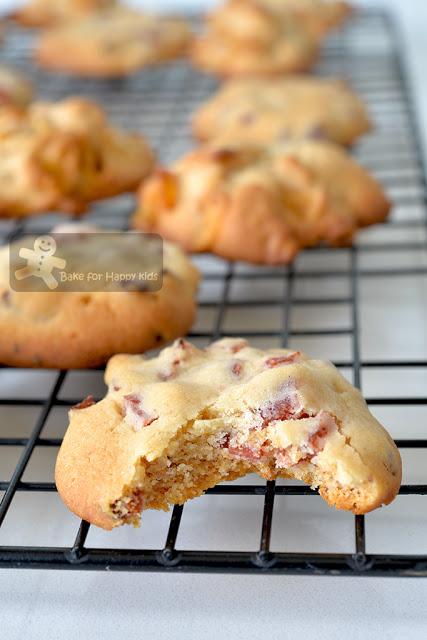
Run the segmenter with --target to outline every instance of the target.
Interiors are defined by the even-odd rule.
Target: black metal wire
[[[345,74],[378,116],[379,131],[353,150],[355,155],[381,178],[391,192],[397,208],[404,210],[406,217],[388,222],[387,232],[404,229],[418,234],[413,240],[369,242],[334,251],[346,259],[345,265],[332,269],[326,260],[321,270],[300,266],[300,261],[288,268],[255,269],[227,263],[216,271],[210,266],[204,269],[204,279],[219,287],[218,296],[200,302],[201,309],[215,311],[211,330],[194,330],[189,337],[209,341],[227,334],[259,339],[270,338],[285,347],[297,337],[347,337],[352,345],[349,358],[334,360],[337,367],[353,370],[354,384],[360,388],[362,371],[379,369],[383,372],[427,368],[427,359],[364,359],[360,354],[359,287],[366,278],[413,278],[427,276],[427,265],[397,267],[394,263],[372,267],[361,266],[361,257],[368,255],[393,256],[410,251],[426,254],[427,240],[420,235],[427,227],[427,194],[426,173],[419,144],[419,131],[403,62],[399,35],[387,12],[370,10],[360,12],[344,33],[331,38],[317,73]],[[224,484],[208,490],[207,495],[228,496],[264,496],[259,547],[249,551],[179,550],[179,532],[184,513],[183,506],[174,506],[163,547],[154,550],[87,547],[90,525],[82,521],[78,526],[71,547],[31,546],[0,546],[0,566],[22,568],[155,571],[236,572],[384,576],[427,576],[427,557],[404,554],[384,555],[366,553],[365,517],[356,516],[354,520],[354,553],[297,553],[271,552],[270,543],[276,499],[286,496],[316,496],[317,492],[304,485],[278,485],[274,482],[254,484]],[[148,133],[155,148],[165,162],[185,151],[189,144],[188,114],[216,88],[215,80],[197,73],[183,63],[143,72],[132,78],[114,81],[95,80],[88,83],[76,78],[46,73],[30,64],[29,55],[32,35],[13,28],[8,35],[4,51],[5,59],[32,71],[42,98],[58,99],[68,94],[84,94],[102,103],[116,122]],[[54,482],[23,480],[25,470],[36,449],[58,447],[62,438],[44,436],[44,429],[53,407],[69,407],[81,399],[58,394],[67,378],[67,372],[58,372],[47,396],[41,399],[26,389],[19,398],[0,397],[0,406],[40,408],[40,414],[28,437],[18,437],[4,429],[0,438],[0,447],[22,447],[21,455],[10,480],[1,479],[0,526],[19,492],[56,492]],[[303,329],[293,326],[293,310],[310,305],[346,307],[350,309],[350,323],[333,329],[319,327]],[[226,329],[228,315],[239,308],[247,314],[260,308],[282,309],[282,321],[277,330],[255,329]],[[95,206],[90,219],[125,229],[132,205],[126,198]],[[297,285],[308,280],[350,284],[347,294],[303,297],[297,292]],[[244,298],[233,299],[232,288],[237,284],[255,284],[263,281],[284,283],[281,294],[260,299],[250,290]],[[366,399],[371,406],[426,406],[427,396],[387,397],[375,395]],[[33,220],[10,224],[0,221],[0,236],[6,243],[35,225]],[[372,52],[351,48],[364,33],[389,42],[384,51]],[[427,449],[427,438],[397,439],[397,445],[403,449]],[[400,496],[427,495],[427,484],[405,484],[400,489]],[[313,255],[321,259],[331,255],[331,249],[320,247],[305,252],[303,257]],[[392,116],[400,125],[390,136],[390,128],[381,122]],[[36,228],[41,233],[49,231],[52,224],[39,217]],[[11,369],[0,366],[0,375],[8,376]],[[415,217],[420,210],[424,218]]]
[[[39,436],[45,425],[48,416],[53,404],[54,399],[57,395],[65,378],[66,372],[60,371],[57,376],[56,380],[44,404],[43,409],[33,429],[30,437],[26,443],[23,451],[2,499],[0,505],[0,527],[10,506],[18,484],[26,468]]]

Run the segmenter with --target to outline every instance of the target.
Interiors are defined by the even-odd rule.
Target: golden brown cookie
[[[110,124],[101,108],[89,100],[77,98],[71,98],[55,103],[33,103],[26,112],[3,108],[0,114],[0,217],[20,217],[50,211],[82,213],[90,202],[133,190],[153,167],[153,155],[146,141],[142,136],[121,131]]]
[[[35,56],[39,63],[49,68],[66,71],[85,76],[120,76],[134,72],[143,67],[181,56],[185,52],[190,40],[190,31],[186,22],[178,18],[156,17],[143,14],[124,7],[120,7],[50,30],[42,35],[36,48]]]
[[[107,529],[128,523],[137,524],[143,509],[165,509],[200,495],[215,484],[254,472],[270,480],[279,477],[299,479],[317,488],[329,505],[359,513],[365,513],[394,500],[401,482],[401,462],[398,449],[386,431],[370,413],[362,396],[330,363],[311,359],[299,352],[280,349],[263,350],[252,348],[243,339],[223,339],[202,350],[181,339],[151,360],[138,356],[118,355],[109,362],[106,372],[107,394],[103,400],[95,404],[88,399],[70,411],[70,423],[58,456],[55,477],[59,492],[66,505],[82,519]]]
[[[274,12],[278,15],[287,15],[291,14],[300,20],[305,27],[312,33],[319,36],[324,36],[331,30],[341,26],[348,18],[352,13],[353,10],[350,4],[341,0],[244,0],[246,2],[252,2],[262,7],[264,7]],[[234,0],[234,2],[240,2],[241,0]]]
[[[364,104],[343,81],[331,79],[324,79],[306,76],[295,76],[282,79],[270,79],[234,80],[224,85],[214,97],[200,107],[193,117],[193,132],[198,139],[222,144],[237,143],[254,143],[259,144],[303,138],[309,138],[330,140],[346,145],[353,143],[358,137],[370,130],[371,124]]]
[[[271,10],[256,3],[239,0],[238,2],[229,2],[220,7],[209,16],[207,32],[193,42],[191,57],[194,64],[205,71],[224,76],[243,76],[272,75],[293,72],[309,68],[316,58],[318,49],[318,39],[307,31],[298,19],[289,14],[278,16]]]
[[[198,271],[177,247],[164,242],[163,268],[163,284],[159,291],[133,290],[111,291],[107,282],[102,290],[84,292],[47,290],[31,291],[13,291],[9,282],[9,247],[0,248],[0,362],[9,366],[61,368],[83,368],[103,365],[113,354],[121,352],[137,353],[155,348],[187,332],[192,324],[196,309],[195,299],[198,280]],[[74,264],[81,253],[79,264],[89,258],[84,244],[90,241],[90,266],[96,259],[97,271],[109,271],[117,261],[113,247],[106,256],[96,251],[96,245],[105,246],[97,237],[83,229],[79,235],[74,236],[61,247],[61,255],[67,263]],[[135,247],[145,251],[144,239],[135,233],[131,239]],[[76,229],[57,229],[66,232]]]
[[[26,4],[11,16],[22,25],[30,27],[44,27],[84,17],[91,14],[116,6],[117,4],[116,0],[29,0]]]
[[[159,169],[142,186],[139,193],[139,206],[133,221],[135,228],[155,231],[164,237],[177,242],[189,251],[200,252],[208,251],[232,260],[243,260],[255,263],[279,264],[290,262],[301,248],[324,242],[333,245],[348,244],[359,227],[384,220],[391,205],[377,181],[341,148],[331,143],[315,141],[301,141],[268,147],[206,147],[195,150],[174,164],[170,170]]]
[[[33,89],[31,85],[24,75],[9,66],[0,65],[0,107],[6,106],[27,107],[33,96]]]

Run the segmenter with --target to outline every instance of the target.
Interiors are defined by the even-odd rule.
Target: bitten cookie
[[[196,252],[211,252],[228,259],[270,264],[286,263],[292,260],[301,248],[324,242],[333,245],[347,244],[352,240],[357,228],[384,220],[388,213],[390,204],[381,187],[371,175],[359,165],[341,148],[331,143],[312,141],[301,141],[268,147],[203,147],[192,152],[176,163],[170,170],[159,169],[143,184],[139,192],[139,206],[133,220],[135,228],[153,231],[182,245],[186,250]]]
[[[359,98],[345,83],[338,80],[301,76],[294,76],[289,78],[273,80],[238,80],[230,82],[223,86],[214,97],[200,107],[193,117],[193,132],[198,139],[226,144],[239,142],[263,144],[278,141],[287,141],[300,138],[309,138],[330,140],[346,145],[353,143],[357,138],[371,129],[371,124],[364,104]]]
[[[227,77],[232,76],[253,76],[272,75],[308,69],[313,64],[318,52],[318,40],[304,28],[300,21],[291,15],[279,16],[269,9],[252,2],[228,2],[209,15],[206,33],[194,41],[191,50],[191,57],[194,64],[205,71]]]
[[[33,103],[26,112],[2,108],[0,115],[0,217],[21,217],[48,211],[82,213],[90,202],[133,190],[152,168],[155,159],[144,137],[114,128],[108,121],[103,111],[94,103],[85,99],[71,98],[55,103]]]
[[[391,502],[397,494],[401,480],[401,461],[397,447],[384,429],[370,413],[362,396],[330,363],[311,359],[299,352],[280,349],[264,351],[252,348],[243,339],[222,339],[201,351],[181,338],[154,359],[146,360],[141,356],[118,355],[109,362],[106,373],[109,391],[103,400],[95,404],[88,399],[70,410],[70,423],[56,462],[56,482],[60,495],[71,511],[89,522],[108,529],[127,523],[137,524],[142,509],[165,509],[197,496],[218,483],[255,472],[268,479],[280,477],[299,479],[317,488],[329,505],[361,514]]]
[[[7,246],[0,249],[0,362],[10,366],[60,368],[82,368],[99,366],[105,363],[112,354],[123,352],[137,353],[158,347],[187,332],[192,324],[196,309],[195,298],[199,275],[197,270],[177,247],[164,242],[163,269],[163,285],[159,291],[130,290],[110,291],[107,282],[104,290],[83,293],[62,291],[14,291],[9,286],[9,250]],[[61,248],[61,255],[67,263],[81,265],[88,255],[84,250],[85,240],[90,241],[90,264],[96,264],[99,272],[108,272],[118,260],[113,244],[107,255],[96,249],[97,240],[82,228],[82,233],[67,240]],[[136,234],[132,237],[136,250],[145,251],[144,239]],[[57,231],[76,231],[64,228]]]
[[[22,25],[30,27],[44,27],[49,26],[83,17],[112,7],[116,5],[116,0],[29,0],[26,4],[11,16]]]
[[[119,76],[128,74],[148,65],[179,57],[185,52],[190,40],[190,31],[186,22],[180,19],[150,16],[122,7],[118,7],[85,19],[61,26],[44,33],[41,37],[35,51],[36,60],[42,65],[52,69],[62,70],[85,76]]]
[[[12,68],[4,65],[0,65],[0,107],[6,106],[27,107],[33,96],[33,88],[24,75]]]

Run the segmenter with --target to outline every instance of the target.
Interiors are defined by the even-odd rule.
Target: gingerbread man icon
[[[66,260],[54,256],[56,249],[56,242],[54,238],[48,235],[44,235],[36,238],[34,242],[34,249],[21,248],[18,256],[27,260],[27,266],[15,271],[15,279],[20,280],[33,276],[41,278],[49,289],[53,290],[58,287],[58,282],[52,273],[53,269],[64,269],[66,265]]]

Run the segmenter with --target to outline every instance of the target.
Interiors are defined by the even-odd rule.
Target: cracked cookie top
[[[278,264],[290,262],[300,249],[321,242],[336,245],[349,243],[358,227],[384,220],[388,213],[390,204],[381,187],[371,175],[359,165],[341,148],[331,143],[316,141],[298,141],[267,146],[208,146],[197,149],[176,162],[171,169],[159,169],[142,186],[139,193],[139,206],[133,221],[137,228],[156,231],[166,238],[176,241],[189,251],[209,251],[232,260],[244,260],[256,263]]]
[[[25,111],[9,108],[0,110],[0,217],[18,217],[50,211],[82,213],[92,201],[112,196],[134,189],[153,166],[153,154],[142,135],[125,132],[111,125],[102,109],[92,101],[82,98],[69,98],[61,101],[49,103],[35,102]]]

